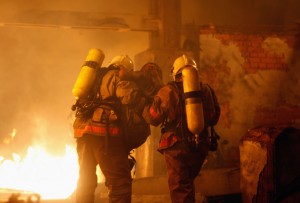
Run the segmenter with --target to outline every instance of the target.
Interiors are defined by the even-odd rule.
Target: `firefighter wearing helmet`
[[[109,202],[119,202],[130,203],[131,199],[132,183],[131,170],[128,158],[129,152],[122,137],[121,114],[120,106],[136,106],[142,99],[140,91],[138,87],[134,81],[126,81],[120,79],[119,74],[121,68],[133,71],[133,61],[126,55],[115,56],[107,67],[96,67],[97,76],[92,76],[95,80],[90,88],[82,88],[89,92],[73,91],[74,92],[80,92],[80,95],[84,95],[84,99],[80,99],[76,107],[76,118],[73,124],[74,130],[74,136],[77,142],[77,148],[79,167],[79,176],[76,193],[76,203],[89,203],[94,202],[95,197],[94,193],[97,186],[97,182],[96,167],[99,165],[105,178],[105,183],[109,190]],[[86,84],[81,84],[77,81],[75,87],[86,87]],[[83,66],[89,66],[95,63],[86,61]],[[87,75],[90,76],[96,72],[84,67],[90,71]],[[81,81],[87,82],[80,73]],[[99,57],[97,52],[95,59],[97,63]]]
[[[173,81],[168,83],[161,88],[154,97],[153,102],[144,108],[143,116],[148,123],[155,126],[161,125],[161,137],[158,149],[164,156],[166,163],[168,175],[168,181],[171,199],[173,203],[178,202],[195,202],[195,195],[194,180],[197,176],[208,153],[210,145],[210,140],[208,134],[208,128],[205,117],[206,111],[203,104],[206,96],[212,93],[207,85],[202,84],[199,80],[198,73],[198,68],[194,59],[186,54],[184,54],[175,59],[171,72],[172,72]],[[217,121],[220,115],[218,111]]]

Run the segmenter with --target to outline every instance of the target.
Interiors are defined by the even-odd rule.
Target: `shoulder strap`
[[[213,126],[216,125],[219,119],[220,115],[220,108],[216,95],[214,91],[210,85],[206,84],[210,92],[212,98],[214,110],[214,115],[209,125]]]
[[[215,131],[214,127],[217,123],[219,119],[220,115],[220,107],[216,96],[214,91],[210,85],[206,84],[210,92],[212,99],[214,110],[214,114],[212,118],[209,122],[210,132],[210,151],[217,151],[218,145],[218,141],[220,138],[219,134]]]
[[[97,73],[96,80],[95,84],[93,86],[92,95],[91,95],[94,99],[101,100],[103,99],[101,98],[100,97],[99,92],[100,86],[101,86],[104,75],[111,70],[119,70],[119,68],[114,66],[110,66],[106,68],[104,67],[97,69]]]
[[[99,90],[104,76],[108,71],[113,70],[118,70],[119,68],[112,66],[111,66],[107,68],[103,67],[101,68],[97,68],[96,79],[90,92],[88,96],[87,100],[82,103],[78,109],[77,107],[76,116],[77,117],[90,117],[94,110],[99,104],[103,102],[101,96],[100,98]],[[113,101],[108,101],[108,104],[111,104],[112,102]]]

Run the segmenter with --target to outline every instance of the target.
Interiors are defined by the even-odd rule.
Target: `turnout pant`
[[[200,142],[197,150],[193,151],[184,143],[181,140],[171,147],[163,151],[164,156],[165,158],[168,176],[168,182],[172,203],[191,203],[195,202],[195,193],[194,180],[200,172],[202,165],[208,153],[208,142],[205,140]]]
[[[105,178],[105,183],[109,190],[109,203],[131,203],[131,196],[132,180],[128,158],[128,153],[120,137],[109,137],[108,147],[104,137],[89,135],[84,135],[83,137],[77,138],[77,148],[79,167],[79,177],[77,185],[76,198],[76,203],[90,203],[94,202],[95,197],[94,193],[97,186],[97,181],[96,168],[98,164]]]

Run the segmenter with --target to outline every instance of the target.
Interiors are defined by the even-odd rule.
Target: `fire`
[[[6,159],[0,156],[0,188],[4,188],[28,191],[40,194],[42,199],[67,199],[75,191],[78,177],[78,166],[76,148],[66,145],[65,152],[62,156],[52,155],[47,152],[44,148],[38,146],[34,147],[30,146],[27,151],[27,155],[23,158],[17,154],[12,154],[12,159]]]

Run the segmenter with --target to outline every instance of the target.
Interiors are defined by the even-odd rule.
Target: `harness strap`
[[[83,65],[81,66],[88,66],[94,69],[100,68],[98,62],[92,61],[85,61]]]

